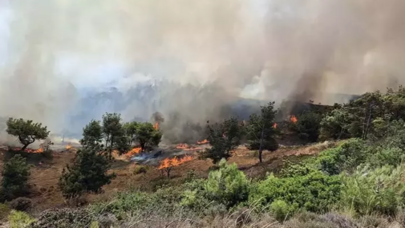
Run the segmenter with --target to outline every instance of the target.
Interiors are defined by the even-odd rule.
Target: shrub
[[[340,190],[340,186],[341,184],[338,176],[328,176],[319,171],[313,171],[306,175],[293,177],[279,178],[276,177],[272,174],[265,180],[256,184],[252,188],[249,199],[250,203],[266,209],[272,203],[277,200],[281,200],[285,202],[290,206],[292,211],[295,211],[301,208],[309,211],[318,212],[324,212],[331,208],[331,206],[339,200]]]
[[[83,209],[77,209],[65,208],[63,209],[54,209],[45,211],[41,213],[36,221],[30,225],[30,228],[53,228],[55,227],[62,228],[89,227],[94,219],[88,211]]]
[[[341,194],[342,196],[340,203],[343,208],[347,208],[355,212],[360,215],[369,215],[375,212],[388,215],[396,215],[397,209],[404,206],[404,199],[405,185],[402,181],[402,174],[404,170],[404,167],[400,166],[395,169],[389,166],[384,166],[374,170],[367,166],[359,167],[353,175],[342,175],[342,181],[343,185]]]
[[[364,141],[359,139],[352,139],[345,142],[341,145],[336,148],[329,149],[321,152],[317,160],[320,165],[321,170],[326,173],[330,175],[335,175],[340,173],[343,171],[350,171],[354,170],[357,166],[366,161],[367,155],[369,150]]]
[[[378,147],[373,149],[373,154],[367,157],[367,163],[374,167],[380,167],[386,165],[390,165],[395,167],[401,164],[405,157],[404,151],[400,148],[396,147],[390,148]]]
[[[3,178],[1,184],[1,192],[3,200],[9,200],[27,194],[28,190],[28,178],[30,174],[30,166],[26,162],[26,158],[25,160],[21,155],[17,154],[4,164],[2,174]]]
[[[10,208],[20,211],[25,211],[31,208],[32,206],[32,202],[29,198],[21,197],[20,197],[15,199],[10,202],[9,201]]]
[[[143,166],[139,166],[135,168],[134,173],[135,174],[139,174],[143,173],[143,174],[147,173],[147,168]]]
[[[218,202],[230,207],[237,205],[238,203],[246,201],[248,198],[249,186],[249,182],[246,177],[244,173],[238,170],[236,164],[228,165],[225,160],[221,160],[219,166],[219,170],[214,171],[210,171],[208,179],[204,184],[204,189],[207,195],[207,197]]]
[[[10,228],[22,228],[27,227],[35,221],[36,220],[32,218],[27,214],[23,212],[12,210],[9,215],[8,217],[8,221],[10,226]]]
[[[288,204],[285,201],[281,200],[274,200],[270,205],[270,210],[275,218],[279,221],[285,221],[290,215],[291,217],[292,208],[290,208]]]
[[[0,202],[0,221],[2,221],[6,219],[9,214],[11,210],[6,204],[1,204]]]

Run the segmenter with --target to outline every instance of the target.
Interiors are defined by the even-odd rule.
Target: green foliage
[[[102,137],[103,139],[102,133],[103,135],[103,129],[100,123],[100,121],[92,120],[91,121],[91,122],[83,128],[83,137],[80,141],[81,144],[90,146],[98,144],[102,142]]]
[[[4,165],[2,173],[3,178],[1,184],[1,193],[3,200],[9,200],[26,194],[28,190],[28,179],[30,175],[30,166],[26,163],[26,159],[21,156],[20,154],[16,154],[7,162]]]
[[[211,125],[207,124],[207,132],[208,136],[207,138],[209,142],[212,147],[206,150],[202,155],[203,158],[211,158],[214,164],[218,163],[222,158],[227,159],[231,157],[231,153],[236,147],[240,145],[241,139],[243,135],[243,130],[236,118],[231,118],[226,120],[222,123]]]
[[[9,118],[7,122],[7,133],[11,135],[15,136],[19,138],[19,140],[23,146],[22,150],[24,150],[28,145],[33,143],[36,140],[45,139],[49,136],[49,131],[47,131],[47,127],[42,125],[41,123],[35,123],[31,120],[25,120],[21,118],[19,119]]]
[[[23,228],[27,227],[36,220],[32,218],[27,214],[23,212],[12,210],[9,215],[8,217],[8,221],[10,226],[10,228]]]
[[[336,148],[332,148],[321,152],[317,160],[320,165],[320,169],[324,172],[330,175],[335,175],[340,173],[343,171],[349,171],[354,170],[357,166],[366,161],[367,156],[369,152],[369,149],[363,140],[357,139],[352,139],[345,142]]]
[[[346,109],[342,108],[338,109],[333,110],[329,113],[321,120],[320,125],[320,138],[323,139],[344,139],[350,137],[350,132],[352,132],[354,128],[355,130],[355,125],[351,126],[350,124],[353,120],[355,117],[349,113]]]
[[[237,205],[238,203],[246,201],[248,199],[249,185],[249,181],[246,177],[244,173],[238,170],[236,164],[228,165],[224,159],[219,163],[219,169],[215,171],[210,171],[208,179],[204,185],[204,189],[208,198],[214,200],[223,204],[229,207]]]
[[[102,118],[103,126],[102,128],[106,143],[106,148],[108,148],[110,152],[111,151],[113,150],[114,146],[117,146],[116,145],[119,140],[119,138],[124,137],[124,132],[123,127],[121,123],[121,115],[116,113],[105,113]]]
[[[139,125],[136,121],[131,121],[133,122],[128,122],[123,125],[124,131],[125,129],[125,135],[128,137],[129,143],[132,147],[133,145],[136,141],[136,136],[138,128],[138,124]]]
[[[162,135],[160,131],[155,129],[151,123],[146,122],[144,123],[140,123],[137,125],[136,136],[135,135],[136,140],[139,144],[142,150],[145,150],[145,148],[159,145],[160,141],[161,141]]]
[[[147,168],[144,166],[137,166],[134,171],[134,174],[139,174],[143,173],[143,174],[147,173]]]
[[[274,121],[275,116],[277,112],[274,108],[274,102],[270,102],[267,106],[262,106],[261,109],[260,115],[254,114],[251,115],[247,126],[247,130],[248,148],[252,150],[259,150],[259,159],[262,163],[262,151],[265,150],[274,151],[278,149],[278,144],[274,137],[277,132],[273,127]]]
[[[342,175],[342,182],[343,184],[340,203],[343,208],[347,208],[361,215],[369,215],[377,212],[378,213],[389,215],[395,215],[398,208],[404,206],[404,198],[405,186],[402,180],[402,174],[404,171],[404,167],[400,166],[396,168],[392,168],[391,166],[385,166],[373,170],[367,165],[363,167],[359,167],[353,175]]]
[[[111,161],[112,157],[108,153],[102,152],[99,146],[93,147],[84,147],[77,152],[74,162],[72,166],[66,165],[68,166],[64,169],[59,181],[59,185],[62,191],[65,198],[72,198],[77,197],[86,192],[100,193],[102,186],[110,183],[112,178],[116,176],[113,174],[107,174],[108,169],[111,167]]]
[[[270,205],[270,210],[275,218],[279,221],[282,221],[280,222],[287,220],[288,217],[292,215],[293,212],[292,209],[285,201],[281,200],[274,200]]]
[[[340,190],[340,182],[339,177],[326,175],[318,171],[315,171],[303,176],[299,176],[282,178],[277,178],[272,174],[265,180],[256,184],[251,188],[251,192],[249,198],[250,203],[266,208],[277,200],[281,200],[285,202],[293,212],[300,209],[316,212],[324,212],[331,208],[331,206],[339,200]]]
[[[300,115],[298,120],[295,126],[296,126],[296,130],[300,138],[304,140],[312,142],[316,142],[318,139],[319,135],[319,131],[321,119],[320,115],[314,112],[305,112],[304,114]]]
[[[0,221],[5,221],[3,220],[7,219],[8,216],[11,210],[6,204],[1,204],[0,202]]]

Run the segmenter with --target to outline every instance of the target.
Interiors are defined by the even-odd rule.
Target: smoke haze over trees
[[[44,0],[39,3],[21,0],[0,0],[0,74],[0,117],[30,118],[47,125],[52,132],[80,133],[82,127],[92,119],[99,119],[104,112],[120,112],[125,121],[140,119],[148,121],[154,112],[159,111],[165,118],[174,112],[180,113],[180,120],[198,122],[225,118],[227,114],[223,107],[232,102],[235,97],[243,97],[280,102],[287,98],[307,100],[313,98],[317,102],[333,102],[337,100],[327,98],[324,93],[340,93],[357,94],[404,83],[405,28],[403,27],[405,3],[401,0],[378,0],[373,2],[362,0],[301,1],[297,0],[251,0],[196,1],[180,0],[100,1],[96,4],[89,0],[57,1]],[[172,132],[182,132],[180,128]]]

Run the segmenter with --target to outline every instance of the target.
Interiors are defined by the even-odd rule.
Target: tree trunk
[[[259,162],[262,163],[262,159],[263,145],[264,129],[264,127],[263,127],[261,135],[260,143],[259,152]]]
[[[23,151],[27,148],[29,144],[25,144],[22,148],[21,151]]]

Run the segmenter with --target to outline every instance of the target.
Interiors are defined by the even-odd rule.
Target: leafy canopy
[[[261,109],[260,114],[252,114],[249,119],[247,127],[247,133],[248,145],[249,149],[255,150],[259,150],[259,159],[262,163],[262,151],[265,150],[274,151],[278,149],[278,144],[274,137],[278,131],[273,127],[274,123],[274,119],[277,112],[274,108],[274,102],[270,102],[267,106],[262,106]]]
[[[160,143],[162,135],[160,131],[154,128],[152,124],[147,122],[143,123],[138,123],[136,129],[136,134],[135,138],[136,140],[139,144],[142,150],[143,150],[148,147],[151,147],[156,146]]]
[[[7,122],[7,133],[11,135],[18,136],[19,140],[23,146],[22,150],[23,150],[29,145],[36,141],[34,140],[41,139],[46,139],[48,136],[50,132],[48,131],[46,126],[42,126],[42,124],[40,123],[35,123],[31,120],[25,120],[21,118],[19,119],[9,118]]]
[[[209,142],[212,147],[206,150],[202,155],[202,157],[207,158],[211,158],[213,161],[213,163],[217,163],[223,158],[227,159],[231,156],[231,152],[239,146],[243,135],[243,129],[236,118],[231,118],[223,122],[211,125],[207,124],[207,134],[208,134],[207,138]]]
[[[95,145],[102,142],[102,135],[103,131],[100,121],[92,120],[91,121],[91,122],[83,128],[83,137],[80,141],[81,144],[84,145]]]

